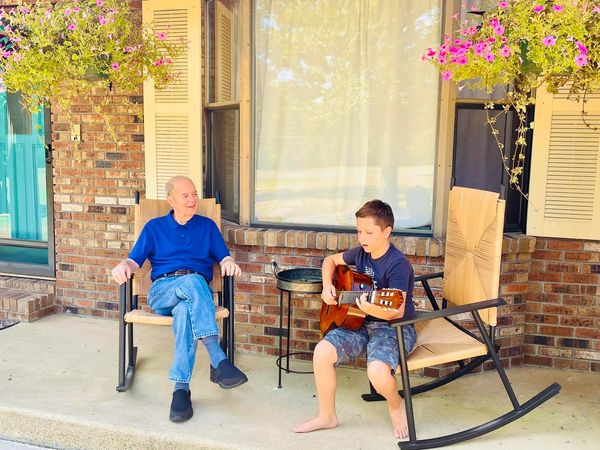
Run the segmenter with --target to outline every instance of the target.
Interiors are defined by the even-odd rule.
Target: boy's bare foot
[[[397,438],[408,438],[408,427],[406,413],[404,403],[403,401],[398,407],[394,409],[389,407],[389,412],[392,424],[394,437]]]
[[[335,428],[338,424],[338,418],[334,415],[333,417],[327,418],[322,418],[321,416],[317,416],[313,418],[299,423],[294,426],[292,430],[297,433],[303,433],[310,432],[318,430],[323,429]]]

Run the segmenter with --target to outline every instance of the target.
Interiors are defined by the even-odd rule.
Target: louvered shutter
[[[167,32],[167,39],[187,43],[186,52],[174,61],[175,69],[178,74],[177,82],[171,83],[165,90],[156,90],[151,79],[144,83],[144,119],[145,141],[146,193],[148,199],[158,199],[165,198],[164,187],[169,178],[176,175],[186,175],[194,181],[199,192],[202,193],[202,150],[201,135],[202,125],[201,64],[201,9],[200,0],[148,0],[143,2],[143,17],[145,23],[153,23],[156,30]]]
[[[225,102],[233,100],[232,89],[233,33],[233,12],[217,0],[215,5],[215,48],[216,70],[215,74],[216,102]]]
[[[568,98],[568,88],[563,88],[554,96],[541,87],[537,92],[531,167],[527,233],[536,236],[542,236],[584,239],[600,239],[600,94],[587,94],[585,122],[582,116],[582,103]]]

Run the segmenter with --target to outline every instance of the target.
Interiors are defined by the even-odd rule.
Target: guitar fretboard
[[[346,304],[355,304],[357,298],[359,298],[363,292],[369,293],[372,291],[340,291],[338,296],[337,301],[339,305]]]

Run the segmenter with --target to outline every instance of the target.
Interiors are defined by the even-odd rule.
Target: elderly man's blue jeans
[[[176,382],[189,383],[194,365],[198,339],[219,334],[215,313],[212,291],[203,276],[195,274],[189,274],[184,276],[160,278],[153,282],[149,292],[148,304],[156,314],[173,316],[173,331],[175,338],[175,351],[173,363],[169,372],[169,379]]]

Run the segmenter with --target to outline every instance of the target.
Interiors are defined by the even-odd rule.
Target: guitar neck
[[[339,294],[337,298],[338,305],[347,304],[355,304],[357,298],[360,297],[363,292],[369,294],[373,291],[341,291],[337,293]]]

